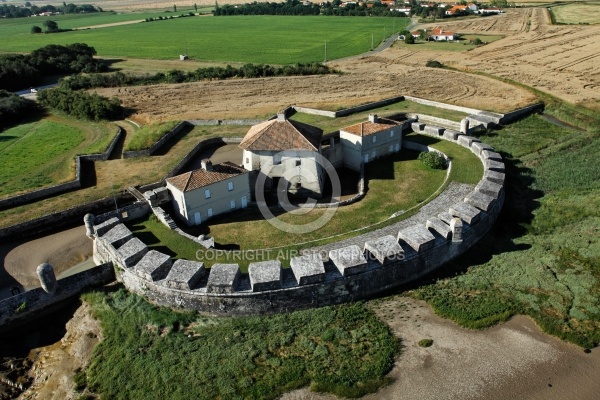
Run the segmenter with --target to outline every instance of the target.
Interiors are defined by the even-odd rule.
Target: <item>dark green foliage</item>
[[[418,344],[421,347],[425,347],[423,348],[431,347],[433,344],[433,340],[431,339],[423,339],[419,341]]]
[[[34,25],[33,27],[32,25],[31,32],[33,34],[37,34],[42,33],[42,28],[38,26]]]
[[[67,14],[72,14],[85,12],[88,13],[100,12],[103,10],[99,7],[95,7],[91,5],[81,5],[77,6],[73,4],[65,4],[61,7],[56,7],[52,5],[33,5],[26,1],[25,6],[16,6],[12,4],[9,5],[5,4],[0,5],[0,18],[18,18],[29,17],[35,14],[38,14],[46,12],[57,12]]]
[[[38,101],[43,105],[66,113],[74,117],[98,121],[102,119],[112,120],[121,118],[123,114],[123,109],[120,104],[120,102],[117,98],[109,99],[95,94],[91,94],[81,91],[73,91],[67,88],[44,89],[38,93]]]
[[[434,60],[430,60],[426,62],[426,67],[437,68],[443,68],[444,66],[441,62]]]
[[[424,164],[431,168],[436,169],[446,169],[447,163],[443,155],[439,153],[434,151],[429,152],[423,152],[419,153],[418,159]]]
[[[320,63],[310,63],[279,66],[274,66],[259,64],[246,64],[238,68],[228,65],[224,67],[211,67],[201,68],[191,72],[186,72],[178,70],[172,70],[165,73],[160,72],[154,75],[146,75],[140,76],[125,74],[118,72],[114,74],[99,74],[79,75],[61,80],[61,86],[75,90],[99,87],[116,87],[142,85],[161,83],[172,83],[191,82],[205,80],[239,78],[250,78],[280,76],[313,75],[334,73],[335,71]]]
[[[413,36],[410,33],[405,36],[404,44],[414,44],[415,42],[415,40]]]
[[[49,45],[33,51],[30,55],[22,55],[12,54],[0,55],[0,89],[11,90],[21,89],[39,84],[44,76],[84,72],[88,73],[106,71],[106,66],[98,60],[93,58],[96,53],[94,48],[82,43],[76,43],[65,46],[57,45]]]
[[[365,4],[363,5],[348,3],[343,8],[339,2],[326,2],[320,5],[313,3],[305,6],[300,0],[287,0],[281,3],[271,2],[254,2],[241,5],[227,5],[221,6],[217,5],[213,13],[216,16],[247,15],[314,15],[337,16],[371,16],[394,17],[405,17],[404,13],[389,9],[386,5],[379,2],[373,3],[373,7],[369,8]]]
[[[10,92],[0,89],[0,127],[10,125],[38,111],[38,108],[35,102],[24,98]]]
[[[59,30],[58,25],[55,21],[47,20],[42,24],[46,27],[46,32],[49,33],[57,32]]]
[[[93,312],[101,322],[105,338],[97,347],[87,372],[88,388],[104,398],[183,399],[209,399],[222,398],[271,399],[279,397],[283,392],[310,384],[313,390],[324,391],[347,397],[357,397],[374,391],[387,380],[382,377],[392,368],[399,345],[385,324],[361,303],[262,317],[228,318],[208,318],[152,306],[139,297],[120,289],[112,293],[91,292],[83,296],[92,306]],[[326,340],[322,338],[323,332],[329,332]]]

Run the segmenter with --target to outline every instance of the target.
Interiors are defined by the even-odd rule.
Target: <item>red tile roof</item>
[[[450,31],[445,31],[441,28],[435,28],[431,30],[431,35],[441,35],[450,36],[454,36],[454,32]]]
[[[259,124],[252,127],[245,136],[239,146],[244,149],[258,151],[308,150],[317,151],[319,147],[323,132],[321,129],[310,125],[288,119],[284,120],[273,119]]]
[[[228,161],[223,163],[214,165],[212,166],[212,170],[208,171],[201,169],[189,172],[166,179],[166,181],[179,190],[183,192],[189,192],[206,186],[215,183],[249,172],[243,168]]]
[[[398,125],[401,123],[393,120],[382,118],[378,118],[376,123],[368,121],[363,122],[341,129],[346,132],[360,136],[366,136],[374,134]]]

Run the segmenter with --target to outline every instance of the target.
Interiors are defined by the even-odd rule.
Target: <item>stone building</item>
[[[323,166],[316,160],[321,152],[321,140],[324,132],[319,128],[303,123],[287,119],[284,113],[279,113],[276,119],[271,120],[252,126],[239,145],[243,150],[243,166],[247,171],[260,170],[259,174],[266,174],[265,190],[276,189],[280,183],[283,178],[289,193],[303,193],[318,197],[322,194],[325,179]]]
[[[166,179],[166,185],[171,194],[172,202],[177,216],[186,222],[187,226],[197,225],[214,216],[238,209],[246,208],[251,198],[249,172],[242,168],[230,162],[214,165],[208,160],[202,160],[202,169],[196,170]]]
[[[343,165],[354,170],[360,170],[362,163],[368,163],[378,158],[400,151],[402,144],[402,124],[396,121],[390,119],[380,118],[374,114],[370,114],[368,120],[351,126],[340,129],[340,141],[343,147]]]

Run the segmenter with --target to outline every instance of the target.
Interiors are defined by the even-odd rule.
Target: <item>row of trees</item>
[[[115,98],[110,99],[96,94],[91,94],[84,91],[75,91],[62,87],[42,90],[38,93],[37,98],[40,104],[66,113],[74,117],[98,121],[102,119],[109,119],[107,120],[119,119],[123,117],[124,111],[119,99]]]
[[[366,5],[360,6],[357,4],[348,4],[344,7],[341,7],[341,1],[325,2],[320,5],[313,3],[305,5],[300,0],[287,0],[283,3],[267,2],[254,2],[236,6],[230,5],[219,6],[218,3],[213,13],[216,16],[245,15],[319,15],[321,14],[329,16],[390,16],[403,17],[404,13],[399,12],[388,9],[386,5],[376,1],[371,8],[367,8]]]
[[[64,1],[62,6],[45,5],[43,6],[32,5],[30,2],[26,2],[24,6],[16,6],[12,4],[9,5],[5,4],[0,5],[0,18],[13,18],[30,17],[30,16],[48,12],[66,14],[103,12],[102,8],[89,5],[84,5],[66,4]]]
[[[107,66],[93,57],[97,53],[94,48],[82,43],[76,43],[65,46],[57,45],[49,45],[34,51],[28,55],[12,54],[0,55],[0,89],[11,90],[18,90],[39,84],[45,76],[84,72],[89,73],[107,71]]]
[[[113,87],[130,86],[163,83],[174,83],[191,82],[203,80],[218,80],[234,78],[249,78],[283,76],[311,75],[326,74],[334,72],[328,67],[319,63],[308,63],[279,66],[247,64],[237,68],[231,66],[223,67],[214,67],[200,68],[195,71],[188,72],[173,70],[166,73],[158,73],[154,75],[132,75],[119,72],[112,74],[94,74],[73,76],[60,81],[61,87],[68,88],[73,90],[86,89],[98,87]]]
[[[0,128],[9,126],[22,119],[30,115],[38,110],[38,106],[34,101],[26,99],[15,94],[4,90],[0,90]]]

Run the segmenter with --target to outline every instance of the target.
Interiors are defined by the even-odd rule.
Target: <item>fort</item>
[[[468,250],[490,229],[498,216],[504,201],[504,166],[501,156],[480,140],[456,130],[425,124],[414,120],[410,127],[415,132],[454,142],[471,150],[481,161],[484,167],[484,174],[474,189],[468,185],[452,184],[444,191],[413,217],[378,230],[349,239],[323,246],[305,249],[299,254],[290,258],[290,268],[282,268],[281,261],[276,258],[250,263],[247,273],[242,273],[237,263],[218,263],[207,269],[201,260],[178,260],[173,263],[169,255],[150,249],[140,240],[116,217],[88,224],[88,234],[94,241],[94,259],[98,264],[113,263],[117,277],[130,291],[140,294],[154,303],[174,308],[191,309],[218,315],[244,315],[283,312],[368,298],[424,276]],[[422,151],[434,150],[418,143],[405,141],[406,147]],[[463,130],[469,129],[467,121],[462,123]],[[88,221],[97,220],[90,215]]]
[[[249,265],[248,272],[242,272],[237,263],[218,263],[209,268],[200,260],[172,260],[168,255],[150,249],[127,228],[123,222],[142,217],[153,211],[166,226],[174,221],[159,207],[153,207],[150,199],[140,196],[135,203],[118,210],[94,216],[88,213],[85,218],[87,233],[93,241],[94,257],[97,267],[58,281],[52,292],[41,288],[22,293],[0,302],[1,324],[4,330],[14,322],[30,319],[44,310],[86,288],[119,280],[130,290],[157,304],[175,308],[198,310],[217,315],[246,315],[290,311],[369,298],[420,278],[469,250],[493,225],[501,210],[504,200],[504,164],[501,156],[490,147],[468,133],[488,126],[506,124],[537,111],[544,106],[537,104],[505,114],[496,114],[415,98],[409,100],[471,114],[460,123],[424,115],[406,115],[403,131],[412,131],[441,140],[446,140],[469,149],[482,163],[485,172],[476,186],[451,182],[445,190],[409,218],[353,238],[305,249],[300,254],[290,254],[290,268],[283,268],[276,252],[266,249],[263,254],[274,255],[271,259],[257,260]],[[167,177],[174,175],[205,146],[224,143],[239,143],[240,139],[224,138],[210,138],[198,143]],[[403,148],[425,151],[438,151],[419,143],[403,140]],[[174,225],[169,227],[208,248],[210,243],[188,235]],[[144,190],[155,191],[164,186],[164,181],[145,186]],[[329,112],[298,107],[298,111],[323,114]],[[375,102],[370,108],[378,107],[383,102]],[[202,124],[202,121],[190,121],[189,124]],[[45,265],[45,277],[50,276]],[[210,121],[218,125],[224,121]],[[361,191],[354,201],[362,196]]]

